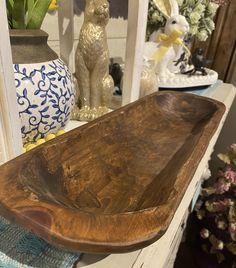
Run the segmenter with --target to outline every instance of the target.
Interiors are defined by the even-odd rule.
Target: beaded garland
[[[45,138],[38,139],[35,143],[28,143],[23,146],[23,152],[25,152],[29,151],[34,148],[48,141],[53,139],[58,136],[62,135],[66,132],[63,130],[59,130],[58,132],[54,134],[52,133],[45,136]]]

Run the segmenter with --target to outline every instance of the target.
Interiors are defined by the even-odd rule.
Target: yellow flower
[[[57,1],[58,0],[52,0],[50,5],[48,9],[48,11],[54,11],[58,8]]]

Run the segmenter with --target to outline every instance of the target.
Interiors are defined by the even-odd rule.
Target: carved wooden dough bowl
[[[110,253],[115,252],[127,252],[147,246],[162,236],[167,229],[191,179],[220,121],[225,109],[222,103],[206,98],[184,93],[162,92],[153,94],[65,134],[22,155],[0,167],[0,213],[11,221],[16,222],[35,233],[50,243],[71,250],[86,252]]]

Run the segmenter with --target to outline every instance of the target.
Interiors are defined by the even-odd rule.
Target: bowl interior
[[[33,192],[41,200],[59,204],[64,207],[94,213],[110,214],[132,212],[159,206],[165,204],[173,191],[179,171],[190,156],[209,121],[218,108],[214,103],[201,98],[195,98],[191,95],[171,94],[166,93],[142,99],[137,106],[130,105],[124,110],[117,111],[108,118],[104,117],[91,123],[87,126],[72,131],[60,142],[53,141],[39,150],[35,150],[34,157],[30,157],[25,161],[16,178],[22,187]]]

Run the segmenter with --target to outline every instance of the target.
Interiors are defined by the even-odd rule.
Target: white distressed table
[[[224,103],[226,107],[226,111],[222,119],[216,132],[209,143],[209,145],[191,181],[179,206],[167,231],[157,242],[141,250],[125,254],[98,255],[88,254],[84,254],[77,267],[92,268],[169,268],[173,266],[179,244],[180,244],[185,223],[191,206],[191,202],[195,202],[199,191],[199,187],[202,181],[208,172],[208,162],[213,151],[214,147],[226,118],[235,96],[236,90],[231,84],[222,84],[201,92],[201,95],[209,97]],[[82,122],[71,121],[66,130],[69,130],[83,124]]]

